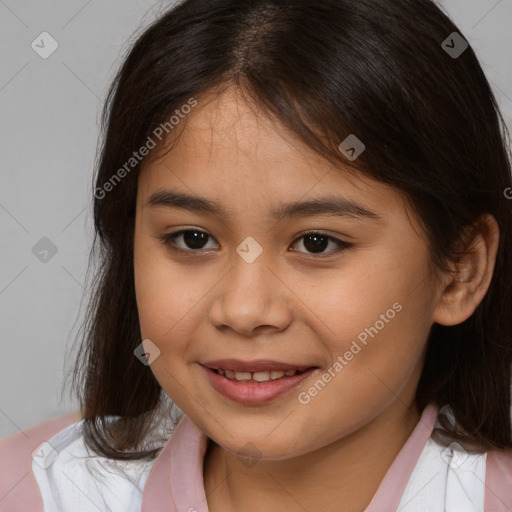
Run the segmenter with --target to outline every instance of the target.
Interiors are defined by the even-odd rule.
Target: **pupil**
[[[326,248],[328,241],[328,237],[324,235],[313,234],[311,235],[307,235],[304,239],[304,244],[305,248],[309,251],[314,251],[318,249],[324,250]],[[311,241],[311,243],[308,242]]]
[[[201,249],[205,244],[208,234],[197,231],[186,231],[183,235],[185,243],[191,248],[196,249]]]
[[[304,237],[304,245],[307,250],[311,252],[317,251],[322,252],[327,247],[328,241],[328,237],[324,235],[312,234]],[[208,234],[197,231],[186,231],[183,235],[185,243],[192,249],[201,249],[206,243],[208,236]]]

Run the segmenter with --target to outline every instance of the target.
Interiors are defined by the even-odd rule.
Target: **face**
[[[186,127],[170,153],[147,164],[139,175],[134,248],[135,285],[142,339],[151,341],[160,352],[150,366],[162,388],[202,431],[229,452],[249,455],[255,445],[262,459],[283,459],[307,453],[350,435],[379,415],[393,403],[412,404],[424,357],[425,345],[440,292],[433,279],[431,262],[425,238],[400,193],[385,185],[361,176],[349,175],[342,165],[335,167],[306,148],[280,126],[257,113],[231,90],[198,106],[186,119]],[[327,199],[339,200],[336,211],[310,203]],[[197,196],[206,201],[177,201],[178,195]],[[292,211],[284,204],[309,203]],[[216,203],[220,211],[206,209],[207,201]],[[350,203],[359,206],[359,210],[345,208]]]

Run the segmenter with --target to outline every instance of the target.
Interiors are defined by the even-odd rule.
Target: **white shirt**
[[[35,455],[32,469],[43,499],[45,512],[88,512],[92,511],[119,512],[140,512],[143,508],[143,493],[147,479],[155,461],[116,461],[92,454],[85,446],[80,430],[82,420],[69,426],[50,439]],[[426,441],[414,441],[417,447],[419,442],[425,443],[418,456],[411,452],[411,443],[405,445],[399,455],[403,465],[404,457],[416,457],[414,468],[408,480],[400,479],[396,464],[393,472],[388,471],[377,492],[381,497],[393,486],[405,486],[397,511],[402,512],[484,512],[484,500],[487,454],[468,454],[455,442],[446,447],[429,437]],[[204,457],[205,438],[186,416],[177,429],[172,450],[184,459],[191,456],[190,445],[187,452],[184,447],[188,443],[180,442],[179,436],[188,435],[187,442],[191,440]],[[191,492],[197,501],[202,496],[206,508],[202,479],[196,477],[201,474],[196,468],[195,472],[190,471],[190,484],[186,475],[180,474],[180,486],[189,488],[182,492],[189,495],[182,502],[191,504]],[[420,421],[408,440],[419,439],[427,421],[428,436],[432,430],[433,420],[426,419],[426,407]],[[365,512],[392,512],[378,508],[384,501],[379,499],[377,504],[374,499]],[[162,504],[162,510],[178,510],[188,512],[180,508]],[[433,417],[431,409],[429,418],[437,417],[437,409]],[[436,418],[434,426],[440,426]],[[196,458],[202,464],[202,456]],[[181,468],[174,468],[175,473]],[[174,501],[178,503],[179,495]]]

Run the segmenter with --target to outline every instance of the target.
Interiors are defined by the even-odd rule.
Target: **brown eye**
[[[210,237],[207,233],[196,229],[191,229],[187,230],[182,230],[162,236],[160,239],[164,245],[174,250],[183,251],[196,252],[204,248]],[[179,246],[176,240],[181,238],[184,246]]]
[[[211,237],[208,233],[197,229],[189,229],[187,230],[182,230],[164,235],[159,238],[166,248],[174,251],[194,253],[195,252],[200,253],[202,249],[208,248],[206,245]],[[300,240],[304,240],[302,244],[306,250],[306,254],[316,255],[329,255],[337,253],[354,245],[354,244],[342,241],[323,233],[315,232],[310,232],[303,235],[294,242],[294,246]],[[331,243],[334,247],[334,250],[325,251]],[[295,251],[299,253],[305,251]]]
[[[299,240],[303,240],[302,244],[309,254],[324,254],[325,249],[328,247],[331,241],[337,249],[329,251],[326,254],[336,253],[352,246],[353,244],[339,240],[335,238],[325,234],[317,232],[311,232],[303,235],[295,241],[296,244]],[[296,252],[302,252],[301,250]]]

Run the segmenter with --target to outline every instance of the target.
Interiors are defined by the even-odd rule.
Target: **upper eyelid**
[[[316,230],[312,229],[299,233],[294,239],[292,243],[294,244],[305,236],[313,234],[318,234],[326,237],[335,243],[340,248],[347,248],[355,245],[355,243],[344,240],[320,230]],[[167,239],[175,239],[182,235],[185,232],[192,231],[196,231],[207,235],[218,243],[216,239],[205,230],[198,228],[184,228],[164,235],[158,238],[164,242]],[[183,249],[179,247],[176,249],[188,252],[200,252],[201,250],[194,251],[190,249]],[[335,251],[330,251],[328,254]]]
[[[208,235],[211,239],[217,240],[209,232],[199,228],[185,228],[174,231],[162,235],[168,237],[177,237],[185,232],[192,231],[197,231],[204,234]],[[338,240],[342,242],[344,241],[337,238],[337,236],[331,235],[324,231],[320,229],[316,230],[315,229],[311,229],[302,232],[297,235],[294,240],[295,241],[307,235],[312,234],[318,234],[334,239]]]

